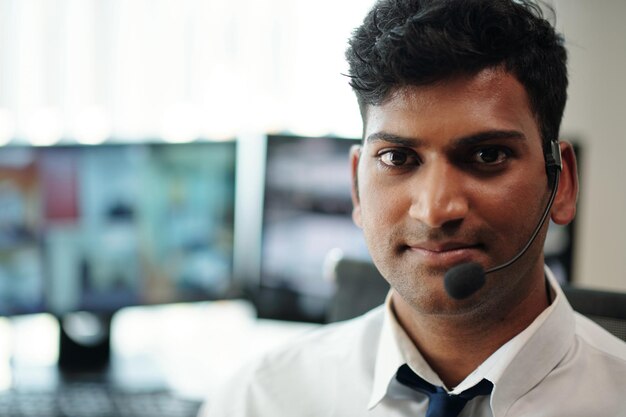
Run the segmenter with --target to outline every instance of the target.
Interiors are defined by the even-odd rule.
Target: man
[[[548,224],[541,220],[545,211],[556,224],[566,224],[574,218],[578,186],[574,153],[570,144],[556,142],[567,94],[566,53],[561,40],[534,5],[519,1],[495,0],[383,0],[376,4],[352,37],[347,54],[351,78],[363,119],[363,144],[352,151],[354,220],[363,230],[374,262],[392,288],[384,306],[356,319],[328,326],[248,367],[204,410],[209,416],[569,416],[626,416],[626,345],[571,309],[543,260],[543,246]],[[460,297],[452,298],[444,287],[444,275],[456,266],[470,264],[489,271],[519,256],[519,260],[487,275],[484,281]],[[472,273],[460,274],[459,282],[474,280]]]

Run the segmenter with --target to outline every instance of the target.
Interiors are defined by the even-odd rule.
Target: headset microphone
[[[508,261],[502,264],[485,271],[480,264],[473,262],[463,263],[456,266],[447,271],[444,277],[444,287],[449,296],[458,300],[465,299],[480,289],[484,285],[486,274],[496,272],[508,267],[514,263],[525,254],[534,241],[546,220],[548,216],[556,195],[562,166],[561,154],[558,141],[551,141],[551,146],[550,150],[546,155],[546,167],[548,172],[553,169],[555,170],[554,181],[550,198],[541,218],[538,223],[526,245],[512,258]]]

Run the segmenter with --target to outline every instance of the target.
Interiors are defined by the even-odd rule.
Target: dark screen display
[[[327,137],[313,138],[278,136],[268,136],[265,179],[261,269],[262,286],[284,288],[300,293],[326,298],[332,296],[334,286],[324,275],[324,262],[332,252],[354,258],[370,259],[362,232],[352,221],[351,182],[349,151],[351,146],[360,142],[359,140]]]

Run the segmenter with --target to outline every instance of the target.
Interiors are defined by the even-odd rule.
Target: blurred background
[[[0,377],[6,387],[15,386],[27,364],[50,366],[62,360],[68,328],[63,320],[72,313],[88,311],[101,319],[115,352],[126,359],[149,353],[168,371],[170,383],[198,398],[245,358],[325,322],[336,286],[328,277],[328,265],[340,256],[369,259],[359,231],[352,223],[347,149],[360,138],[361,124],[356,102],[348,85],[344,52],[352,29],[358,25],[373,2],[367,0],[51,0],[0,0],[0,314],[8,318],[0,323],[0,355],[6,363]],[[575,143],[579,156],[581,189],[578,219],[568,227],[551,227],[545,252],[559,279],[579,286],[626,291],[626,190],[619,183],[626,147],[621,123],[626,115],[626,30],[621,22],[626,6],[621,0],[555,0],[556,26],[565,36],[569,53],[570,89],[561,138]],[[186,340],[187,362],[170,340]]]

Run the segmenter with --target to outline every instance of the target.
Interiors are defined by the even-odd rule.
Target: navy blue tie
[[[493,384],[489,381],[484,379],[473,387],[457,395],[448,394],[442,387],[438,387],[431,384],[424,380],[412,371],[408,365],[404,364],[398,369],[396,377],[398,381],[412,389],[419,391],[425,394],[429,397],[429,402],[426,417],[456,417],[460,414],[466,403],[475,397],[481,395],[489,395],[493,388]]]

